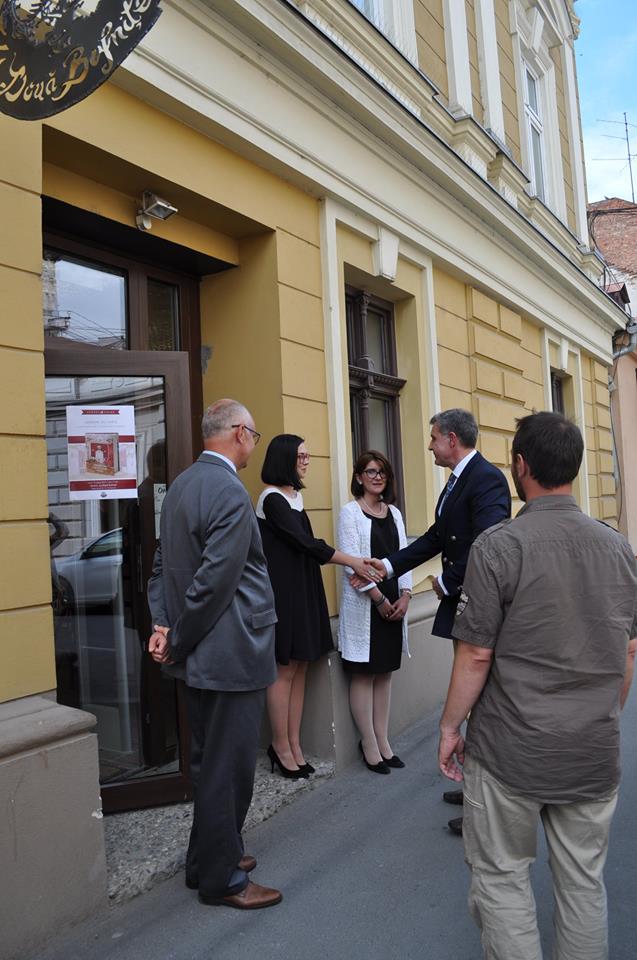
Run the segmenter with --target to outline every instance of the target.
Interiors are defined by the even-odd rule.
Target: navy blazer
[[[441,515],[438,508],[444,496],[444,489],[436,508],[436,521],[426,532],[405,548],[387,557],[396,575],[398,576],[442,553],[442,578],[449,595],[441,599],[432,630],[435,635],[451,638],[451,631],[466,569],[471,544],[481,532],[511,516],[511,498],[508,484],[503,472],[477,452],[465,467],[446,501]]]

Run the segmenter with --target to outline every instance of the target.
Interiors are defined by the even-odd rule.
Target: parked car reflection
[[[78,552],[62,557],[54,556],[57,576],[68,603],[76,606],[92,606],[110,604],[115,600],[120,589],[123,557],[123,532],[121,527],[112,530],[91,541]]]

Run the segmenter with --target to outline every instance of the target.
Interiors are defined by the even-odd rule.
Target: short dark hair
[[[383,454],[376,450],[369,450],[360,454],[354,465],[350,489],[352,494],[355,498],[359,498],[363,495],[364,491],[363,485],[356,480],[357,476],[363,472],[371,461],[377,461],[385,473],[386,479],[386,485],[382,495],[383,501],[387,503],[394,503],[395,499],[394,484],[394,473],[390,462]]]
[[[470,411],[460,408],[453,408],[434,414],[430,421],[430,425],[436,425],[442,435],[447,436],[452,432],[456,435],[464,447],[475,447],[478,435],[478,425],[474,416]]]
[[[291,486],[296,490],[301,490],[304,486],[298,475],[297,460],[299,447],[305,439],[297,435],[287,434],[282,434],[274,437],[270,442],[267,448],[261,474],[261,478],[264,483],[276,486]]]
[[[584,446],[582,435],[579,429],[571,420],[559,413],[543,411],[529,415],[517,420],[517,428],[512,443],[512,457],[520,454],[528,465],[532,477],[541,486],[549,490],[573,482],[578,472],[582,461]]]

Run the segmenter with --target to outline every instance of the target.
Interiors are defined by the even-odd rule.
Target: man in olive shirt
[[[481,931],[484,954],[490,960],[542,960],[534,900],[529,879],[529,864],[535,859],[537,823],[541,818],[548,844],[555,899],[555,960],[604,960],[608,957],[606,898],[603,870],[619,780],[619,714],[629,690],[637,644],[637,573],[632,548],[619,533],[582,513],[572,495],[572,484],[581,463],[584,443],[577,427],[559,414],[539,413],[520,419],[512,448],[512,477],[524,506],[515,519],[501,523],[480,535],[473,544],[453,631],[459,643],[441,726],[439,761],[442,772],[456,782],[464,777],[457,763],[464,763],[465,819],[465,852],[472,874],[469,907]],[[466,745],[459,728],[470,710]]]

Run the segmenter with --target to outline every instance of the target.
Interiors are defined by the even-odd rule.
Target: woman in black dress
[[[283,776],[294,778],[308,775],[314,770],[306,761],[300,743],[300,731],[304,700],[307,663],[317,660],[332,647],[330,623],[320,566],[327,562],[351,567],[363,577],[377,576],[361,557],[346,555],[314,536],[309,519],[304,510],[301,491],[310,458],[302,436],[284,434],[273,438],[267,450],[261,476],[267,486],[260,496],[256,510],[275,599],[277,616],[276,637],[277,681],[267,690],[267,703],[273,741],[268,750],[273,770],[275,763]]]

